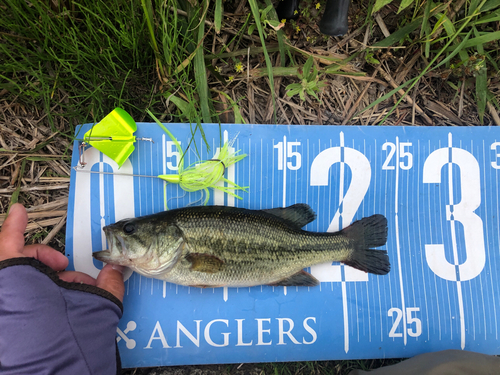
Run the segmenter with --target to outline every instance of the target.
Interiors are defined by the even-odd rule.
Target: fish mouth
[[[121,250],[122,254],[125,254],[128,250],[128,249],[123,238],[124,237],[122,237],[118,235],[114,235],[114,239],[116,240],[117,239],[121,245]]]
[[[109,250],[102,250],[104,251],[94,252],[92,255],[94,258],[103,262],[108,262],[111,257],[111,251]]]
[[[127,253],[128,249],[124,240],[122,236],[114,233],[105,226],[104,231],[108,244],[108,250],[104,250],[92,253],[92,256],[96,259],[107,263],[116,259],[113,258],[117,258],[116,253],[113,256],[113,252],[117,250],[122,255]]]
[[[106,238],[108,242],[108,247],[112,252],[114,249],[118,249],[122,254],[125,254],[128,250],[128,249],[125,242],[123,237],[118,234],[114,233],[109,227],[104,227],[103,229],[106,236]],[[120,250],[120,246],[121,244],[121,248]]]

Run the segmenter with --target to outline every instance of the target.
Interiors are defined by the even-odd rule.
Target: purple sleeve
[[[102,289],[84,284],[63,282],[58,278],[56,272],[32,258],[15,258],[0,262],[0,374],[118,374],[121,366],[116,345],[116,329],[123,310],[121,302],[110,293]]]

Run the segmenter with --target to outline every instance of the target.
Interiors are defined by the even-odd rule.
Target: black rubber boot
[[[348,31],[348,12],[349,4],[350,0],[327,0],[325,11],[319,24],[319,28],[322,33],[327,35],[334,36],[340,36],[346,34]]]
[[[277,14],[280,21],[283,19],[294,19],[298,17],[299,16],[298,12],[295,14],[296,9],[298,11],[299,1],[300,0],[281,0],[278,5],[276,9]]]

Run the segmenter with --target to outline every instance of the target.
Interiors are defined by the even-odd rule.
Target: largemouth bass
[[[339,261],[363,271],[381,275],[389,273],[390,267],[387,251],[371,249],[385,245],[387,238],[387,219],[381,215],[374,215],[355,222],[343,230],[333,233],[316,233],[300,229],[315,219],[316,215],[307,204],[297,204],[289,207],[264,210],[257,210],[220,206],[208,206],[181,208],[141,217],[122,220],[114,224],[104,227],[109,249],[94,253],[95,258],[104,262],[126,266],[142,275],[182,285],[201,287],[245,287],[265,284],[279,286],[316,286],[320,281],[302,269],[316,264],[331,261]]]

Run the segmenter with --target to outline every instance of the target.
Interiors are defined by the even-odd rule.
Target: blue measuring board
[[[317,214],[317,219],[304,228],[310,231],[336,231],[356,220],[379,212],[388,218],[389,236],[386,246],[392,266],[389,275],[381,276],[364,273],[338,263],[321,264],[308,269],[322,283],[316,287],[191,288],[126,273],[124,313],[117,332],[118,345],[124,367],[194,364],[409,357],[422,353],[452,348],[500,355],[500,245],[499,241],[500,129],[488,127],[432,127],[203,125],[210,151],[194,127],[187,124],[167,124],[184,149],[189,145],[185,165],[212,158],[223,143],[235,139],[233,147],[248,156],[226,171],[226,178],[250,189],[248,193],[240,192],[241,200],[212,189],[209,204],[262,209],[307,202]],[[138,141],[134,152],[122,168],[94,148],[84,151],[85,169],[72,170],[67,225],[66,250],[72,267],[96,277],[102,264],[91,257],[91,253],[107,247],[102,227],[124,218],[145,215],[202,202],[202,192],[185,193],[177,186],[149,176],[176,172],[179,156],[174,144],[156,124],[138,123],[137,137],[151,137],[155,142]],[[79,163],[78,146],[75,142],[72,167]],[[90,125],[82,125],[80,135],[90,129]]]

